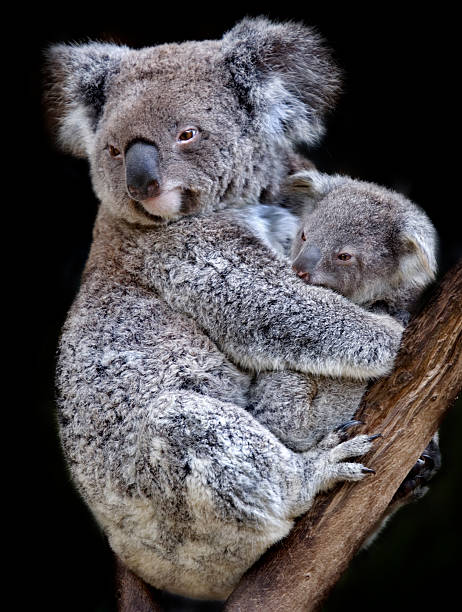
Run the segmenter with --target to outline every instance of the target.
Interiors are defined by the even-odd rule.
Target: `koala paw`
[[[322,489],[330,488],[334,484],[341,481],[357,481],[362,479],[369,474],[375,474],[374,470],[367,467],[360,463],[345,461],[347,459],[362,456],[370,450],[373,442],[380,434],[373,435],[361,434],[345,441],[345,432],[349,427],[361,423],[357,421],[349,421],[324,437],[318,445],[315,452],[319,452],[318,463],[324,483]]]
[[[421,498],[428,490],[427,484],[440,468],[441,464],[441,456],[438,444],[436,440],[432,439],[400,486],[392,499],[391,503],[403,503]]]

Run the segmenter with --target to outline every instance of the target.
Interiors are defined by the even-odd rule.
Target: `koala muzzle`
[[[312,274],[321,258],[321,252],[319,248],[315,246],[309,246],[301,251],[294,261],[292,265],[293,270],[296,272],[298,276],[307,282],[310,280],[310,274]]]
[[[131,198],[135,200],[140,201],[155,197],[160,194],[160,186],[159,157],[157,148],[153,145],[142,141],[137,141],[130,145],[125,153],[125,160],[126,180],[127,190]]]

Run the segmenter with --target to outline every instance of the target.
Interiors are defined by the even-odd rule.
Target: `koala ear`
[[[340,76],[320,36],[312,29],[297,23],[274,23],[264,18],[248,18],[239,23],[223,37],[222,50],[227,67],[231,73],[241,104],[251,113],[253,122],[260,116],[260,127],[277,135],[287,137],[294,141],[314,143],[324,132],[323,121],[325,112],[333,106],[340,89]]]
[[[304,193],[314,198],[318,199],[322,198],[335,188],[346,182],[347,178],[337,175],[330,175],[320,172],[314,169],[302,170],[288,176],[286,180],[287,188],[296,192]]]
[[[415,214],[411,214],[407,220],[401,236],[401,242],[403,246],[403,254],[400,261],[400,270],[401,274],[408,282],[410,281],[417,287],[424,287],[434,280],[437,272],[437,236],[436,231],[427,216],[421,210],[416,210]]]
[[[130,50],[126,47],[104,43],[90,43],[81,45],[55,45],[48,50],[46,60],[46,70],[48,85],[45,94],[45,101],[52,126],[56,133],[59,144],[67,151],[79,157],[84,157],[88,155],[93,145],[95,129],[104,107],[108,82],[112,76],[118,72],[121,58]]]
[[[296,213],[310,214],[316,207],[319,201],[335,188],[347,182],[348,178],[338,175],[330,175],[322,173],[313,168],[311,169],[301,170],[288,176],[284,182],[281,189],[281,200],[284,205],[291,209]]]

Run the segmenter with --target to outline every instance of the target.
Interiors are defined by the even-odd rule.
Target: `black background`
[[[18,360],[11,360],[20,378],[10,411],[16,419],[10,437],[16,450],[10,472],[21,488],[19,497],[13,496],[13,512],[26,514],[13,533],[23,536],[8,564],[21,582],[20,601],[31,600],[45,609],[112,611],[111,558],[103,537],[73,489],[62,462],[54,424],[53,378],[54,356],[60,327],[76,290],[88,249],[97,203],[91,189],[86,161],[72,159],[56,151],[49,138],[41,107],[42,55],[49,43],[109,39],[136,47],[192,39],[217,38],[243,16],[265,14],[275,19],[296,19],[317,27],[329,43],[345,73],[344,95],[329,121],[326,139],[311,155],[321,170],[343,172],[402,191],[426,210],[440,231],[442,272],[462,256],[460,198],[456,194],[457,173],[449,174],[450,160],[457,156],[455,89],[458,83],[454,36],[451,25],[456,18],[442,6],[405,12],[403,5],[370,4],[368,9],[353,6],[341,11],[334,5],[296,8],[284,2],[284,10],[270,10],[262,3],[210,8],[159,7],[153,4],[117,7],[107,4],[105,16],[88,7],[64,5],[57,11],[36,10],[19,17],[13,33],[14,72],[21,82],[8,99],[20,113],[21,134],[14,128],[14,141],[20,148],[12,163],[21,176],[14,181],[14,196],[4,202],[15,223],[4,234],[13,240],[11,261],[18,266],[20,294],[14,349],[19,349]],[[458,598],[459,589],[461,532],[460,519],[458,443],[462,428],[460,403],[450,411],[440,431],[444,465],[425,499],[401,511],[370,550],[358,556],[325,605],[326,611],[379,609],[413,609]]]

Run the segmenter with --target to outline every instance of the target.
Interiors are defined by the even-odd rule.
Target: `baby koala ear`
[[[320,172],[313,168],[299,171],[292,174],[287,177],[281,189],[281,196],[283,204],[297,213],[311,213],[314,209],[319,201],[334,189],[346,183],[348,179],[340,175],[330,175]]]
[[[323,121],[326,111],[332,107],[337,98],[340,88],[340,74],[321,38],[314,30],[299,23],[274,23],[265,18],[247,18],[239,23],[222,38],[222,51],[226,69],[230,70],[240,102],[258,124],[259,128],[278,136],[284,136],[296,141],[311,143],[316,142],[324,131]]]
[[[79,45],[54,45],[47,51],[45,70],[48,82],[45,92],[45,101],[52,129],[56,134],[59,143],[64,150],[79,157],[86,157],[90,152],[94,139],[94,132],[105,105],[107,86],[111,77],[118,72],[121,59],[129,51],[127,47],[104,43],[91,43]]]
[[[436,231],[429,219],[422,211],[416,209],[415,213],[410,215],[410,218],[406,222],[401,237],[401,242],[403,246],[403,254],[400,260],[400,272],[403,278],[417,287],[423,287],[431,283],[435,278],[437,271],[437,255],[438,241]]]

